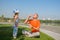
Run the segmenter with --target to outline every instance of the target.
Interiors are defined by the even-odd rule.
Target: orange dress
[[[31,31],[32,32],[39,32],[40,25],[40,21],[38,20],[30,20],[28,21],[31,26],[32,26]],[[33,28],[38,28],[38,30],[36,29]]]

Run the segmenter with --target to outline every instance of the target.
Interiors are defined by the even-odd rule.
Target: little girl
[[[14,21],[13,32],[13,38],[16,39],[18,30],[18,18],[19,20],[18,16],[19,12],[17,10],[14,15]]]

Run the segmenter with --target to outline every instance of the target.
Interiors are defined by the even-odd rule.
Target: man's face
[[[34,14],[33,17],[35,19],[39,18],[38,17],[38,14]]]

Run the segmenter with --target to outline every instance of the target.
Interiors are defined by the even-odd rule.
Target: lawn
[[[13,30],[13,26],[9,24],[0,24],[0,40],[14,40],[12,36]],[[39,38],[34,38],[24,37],[26,36],[22,35],[22,31],[24,28],[20,26],[19,25],[18,31],[18,35],[16,40],[55,40],[53,38],[41,32],[40,31],[40,36],[42,37]]]

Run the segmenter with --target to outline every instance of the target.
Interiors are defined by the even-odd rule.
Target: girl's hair
[[[18,15],[18,13],[15,13],[15,15]]]
[[[20,13],[16,13],[15,12],[14,17],[19,14]]]

